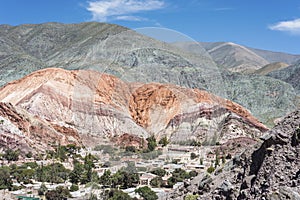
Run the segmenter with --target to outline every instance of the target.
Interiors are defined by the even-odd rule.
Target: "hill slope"
[[[0,89],[0,101],[10,103],[17,108],[21,108],[47,122],[62,127],[73,129],[78,133],[84,145],[94,145],[104,141],[115,141],[126,134],[142,139],[154,134],[158,139],[165,135],[174,143],[182,141],[193,140],[214,144],[218,141],[225,142],[230,139],[241,137],[255,138],[268,129],[245,109],[237,104],[204,91],[196,89],[189,89],[169,84],[152,83],[146,84],[124,82],[113,76],[93,71],[69,71],[57,68],[50,68],[35,72],[19,80],[10,83]]]
[[[269,62],[252,51],[247,48],[237,44],[229,42],[220,42],[218,43],[201,43],[201,44],[208,52],[212,57],[215,62],[221,67],[229,70],[233,72],[250,73],[256,70],[269,63]]]
[[[299,62],[295,64],[283,69],[277,71],[271,72],[268,74],[267,75],[274,78],[284,81],[292,85],[295,89],[298,95],[300,95],[300,81],[299,77],[300,71],[300,62]]]
[[[282,62],[286,63],[290,65],[294,64],[298,61],[300,60],[300,55],[296,55],[285,53],[279,52],[275,52],[264,50],[256,49],[252,48],[248,48],[271,63],[278,62]]]
[[[267,74],[272,72],[275,71],[283,69],[289,66],[288,64],[280,62],[274,62],[276,63],[271,63],[267,65],[266,65],[263,67],[254,72],[254,74],[263,75],[267,75]]]

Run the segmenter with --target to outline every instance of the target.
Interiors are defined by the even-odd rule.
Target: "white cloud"
[[[91,12],[93,17],[92,20],[105,22],[106,21],[114,19],[120,20],[137,21],[141,21],[146,18],[136,17],[138,16],[132,16],[132,14],[138,13],[144,11],[148,11],[160,9],[164,7],[165,5],[164,1],[160,0],[97,0],[99,1],[88,2],[88,5],[87,10]]]
[[[290,33],[299,35],[300,33],[300,18],[297,19],[289,21],[285,21],[279,22],[277,24],[270,26],[269,25],[269,29],[274,30],[288,32]]]
[[[116,16],[115,19],[117,20],[132,21],[146,21],[149,19],[145,18],[144,18],[136,16],[120,15],[122,16]]]

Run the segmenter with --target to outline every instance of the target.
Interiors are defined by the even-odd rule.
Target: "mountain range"
[[[151,82],[170,83],[185,87],[203,89],[214,94],[236,102],[243,106],[262,122],[270,126],[274,126],[274,120],[292,111],[298,107],[297,94],[293,86],[282,79],[276,79],[271,76],[256,75],[255,71],[276,60],[279,56],[290,63],[294,63],[300,56],[256,50],[231,43],[208,43],[184,44],[180,46],[163,42],[144,36],[124,27],[116,25],[92,22],[87,23],[75,24],[48,23],[33,25],[28,24],[18,26],[0,25],[0,84],[4,85],[11,81],[21,78],[26,75],[37,70],[50,67],[57,67],[67,69],[91,69],[114,75],[126,81],[147,83]]]

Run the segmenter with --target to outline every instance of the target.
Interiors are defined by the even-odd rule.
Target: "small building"
[[[183,186],[185,184],[182,182],[177,182],[174,186],[173,184],[173,189],[177,189]]]
[[[169,175],[164,175],[166,176],[162,177],[163,185],[168,185],[168,179],[173,176],[171,174],[167,174]]]
[[[183,167],[183,165],[179,164],[167,164],[163,166],[163,170],[164,168],[167,172],[171,173],[176,169],[182,169]]]
[[[149,186],[152,179],[155,179],[153,178],[157,177],[157,175],[150,173],[144,173],[140,176],[140,180],[139,184],[141,185],[145,185]]]
[[[188,164],[184,167],[188,170],[191,170],[200,171],[204,169],[205,167],[205,165],[195,164],[191,163],[193,164]]]

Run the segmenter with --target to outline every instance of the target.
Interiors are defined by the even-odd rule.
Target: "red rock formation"
[[[113,76],[93,71],[70,71],[54,68],[50,68],[35,72],[19,80],[10,83],[0,89],[0,101],[10,103],[14,106],[21,107],[42,120],[47,120],[50,128],[62,136],[58,139],[67,142],[71,140],[78,141],[83,138],[87,142],[89,137],[100,136],[104,138],[110,138],[119,137],[120,141],[127,141],[129,145],[135,142],[125,138],[133,137],[144,138],[154,133],[158,137],[162,134],[170,135],[181,132],[180,138],[187,139],[194,137],[204,139],[206,134],[210,134],[206,125],[212,123],[216,127],[220,127],[220,123],[228,118],[232,114],[239,116],[230,123],[245,124],[257,133],[268,129],[241,106],[235,103],[201,90],[184,88],[175,85],[155,83],[144,84],[140,83],[126,83]],[[54,140],[58,136],[47,131],[46,132],[33,126],[29,132],[39,132]],[[25,126],[18,122],[22,120],[15,117],[17,121],[15,125],[28,130],[30,122]],[[188,123],[192,128],[188,128],[184,125],[187,136],[183,137],[185,133],[180,128],[183,123]],[[0,116],[5,116],[10,114],[0,112]]]
[[[165,111],[167,121],[163,122],[167,124],[169,119],[173,118],[178,111],[179,106],[179,102],[176,96],[172,90],[168,85],[164,85],[156,83],[151,84],[146,84],[141,86],[134,90],[131,96],[129,105],[129,109],[132,117],[136,123],[146,128],[151,124],[151,117],[150,115],[151,109],[155,109],[155,107],[159,107]]]
[[[119,146],[125,147],[128,146],[133,146],[137,148],[138,149],[145,149],[147,146],[147,141],[143,138],[137,137],[137,136],[125,133],[120,136],[112,138],[112,141],[116,143]]]

